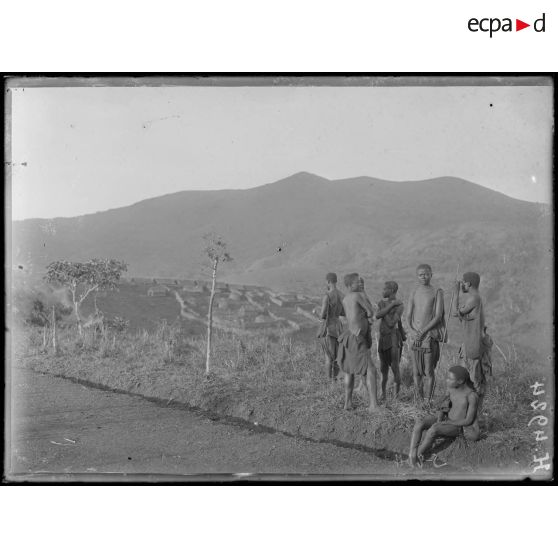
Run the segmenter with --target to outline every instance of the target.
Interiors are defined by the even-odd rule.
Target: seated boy
[[[459,365],[450,367],[447,377],[448,394],[437,416],[431,415],[416,421],[411,438],[409,457],[409,463],[413,468],[418,462],[423,463],[425,453],[431,448],[438,437],[455,438],[463,433],[467,439],[479,440],[479,431],[477,418],[478,396],[474,389],[467,370]],[[421,442],[422,434],[426,430],[424,437]]]

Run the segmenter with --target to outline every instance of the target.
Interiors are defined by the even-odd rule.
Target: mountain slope
[[[462,269],[471,267],[481,273],[484,291],[498,312],[498,321],[512,329],[514,321],[520,318],[530,324],[541,320],[528,314],[541,306],[539,299],[548,295],[548,285],[542,293],[529,294],[528,270],[542,278],[551,276],[551,223],[547,206],[517,200],[464,180],[448,177],[412,182],[393,182],[364,177],[331,181],[308,173],[300,173],[275,183],[248,190],[185,191],[139,202],[131,206],[79,217],[47,220],[35,219],[13,223],[13,264],[41,271],[51,261],[58,259],[83,260],[94,257],[113,257],[128,261],[130,276],[200,276],[203,259],[203,235],[211,230],[221,234],[228,242],[234,261],[221,270],[227,279],[240,282],[311,291],[320,289],[324,274],[331,269],[340,275],[355,270],[365,274],[375,297],[379,294],[381,281],[392,278],[401,282],[402,295],[406,297],[413,281],[414,269],[420,261],[433,264],[436,279],[447,287],[459,261]]]

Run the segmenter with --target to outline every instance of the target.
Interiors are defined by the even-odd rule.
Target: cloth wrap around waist
[[[341,370],[345,373],[365,376],[367,372],[368,367],[371,362],[371,337],[369,334],[369,327],[365,331],[359,331],[358,336],[348,330],[343,331],[338,338],[339,347],[338,348],[338,363]]]

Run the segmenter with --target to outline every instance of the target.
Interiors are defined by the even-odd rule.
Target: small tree
[[[213,234],[204,235],[205,245],[205,253],[211,262],[212,274],[212,280],[209,303],[208,315],[207,338],[206,363],[206,375],[210,374],[210,362],[213,319],[213,304],[215,295],[215,291],[217,272],[219,263],[232,261],[232,257],[228,253],[226,244],[221,237]]]
[[[121,276],[127,269],[127,263],[112,259],[94,259],[84,263],[61,260],[49,264],[45,278],[48,283],[60,285],[66,287],[71,293],[73,306],[80,336],[83,334],[82,321],[80,311],[81,305],[88,295],[98,291],[115,289]]]

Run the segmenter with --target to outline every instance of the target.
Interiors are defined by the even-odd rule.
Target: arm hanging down
[[[441,322],[444,312],[444,306],[443,293],[442,289],[438,289],[436,293],[435,310],[433,318],[420,330],[417,333],[417,340],[422,340],[428,332],[432,330]]]
[[[322,321],[323,320],[327,318],[327,314],[329,302],[329,298],[327,294],[323,296],[319,317]]]

